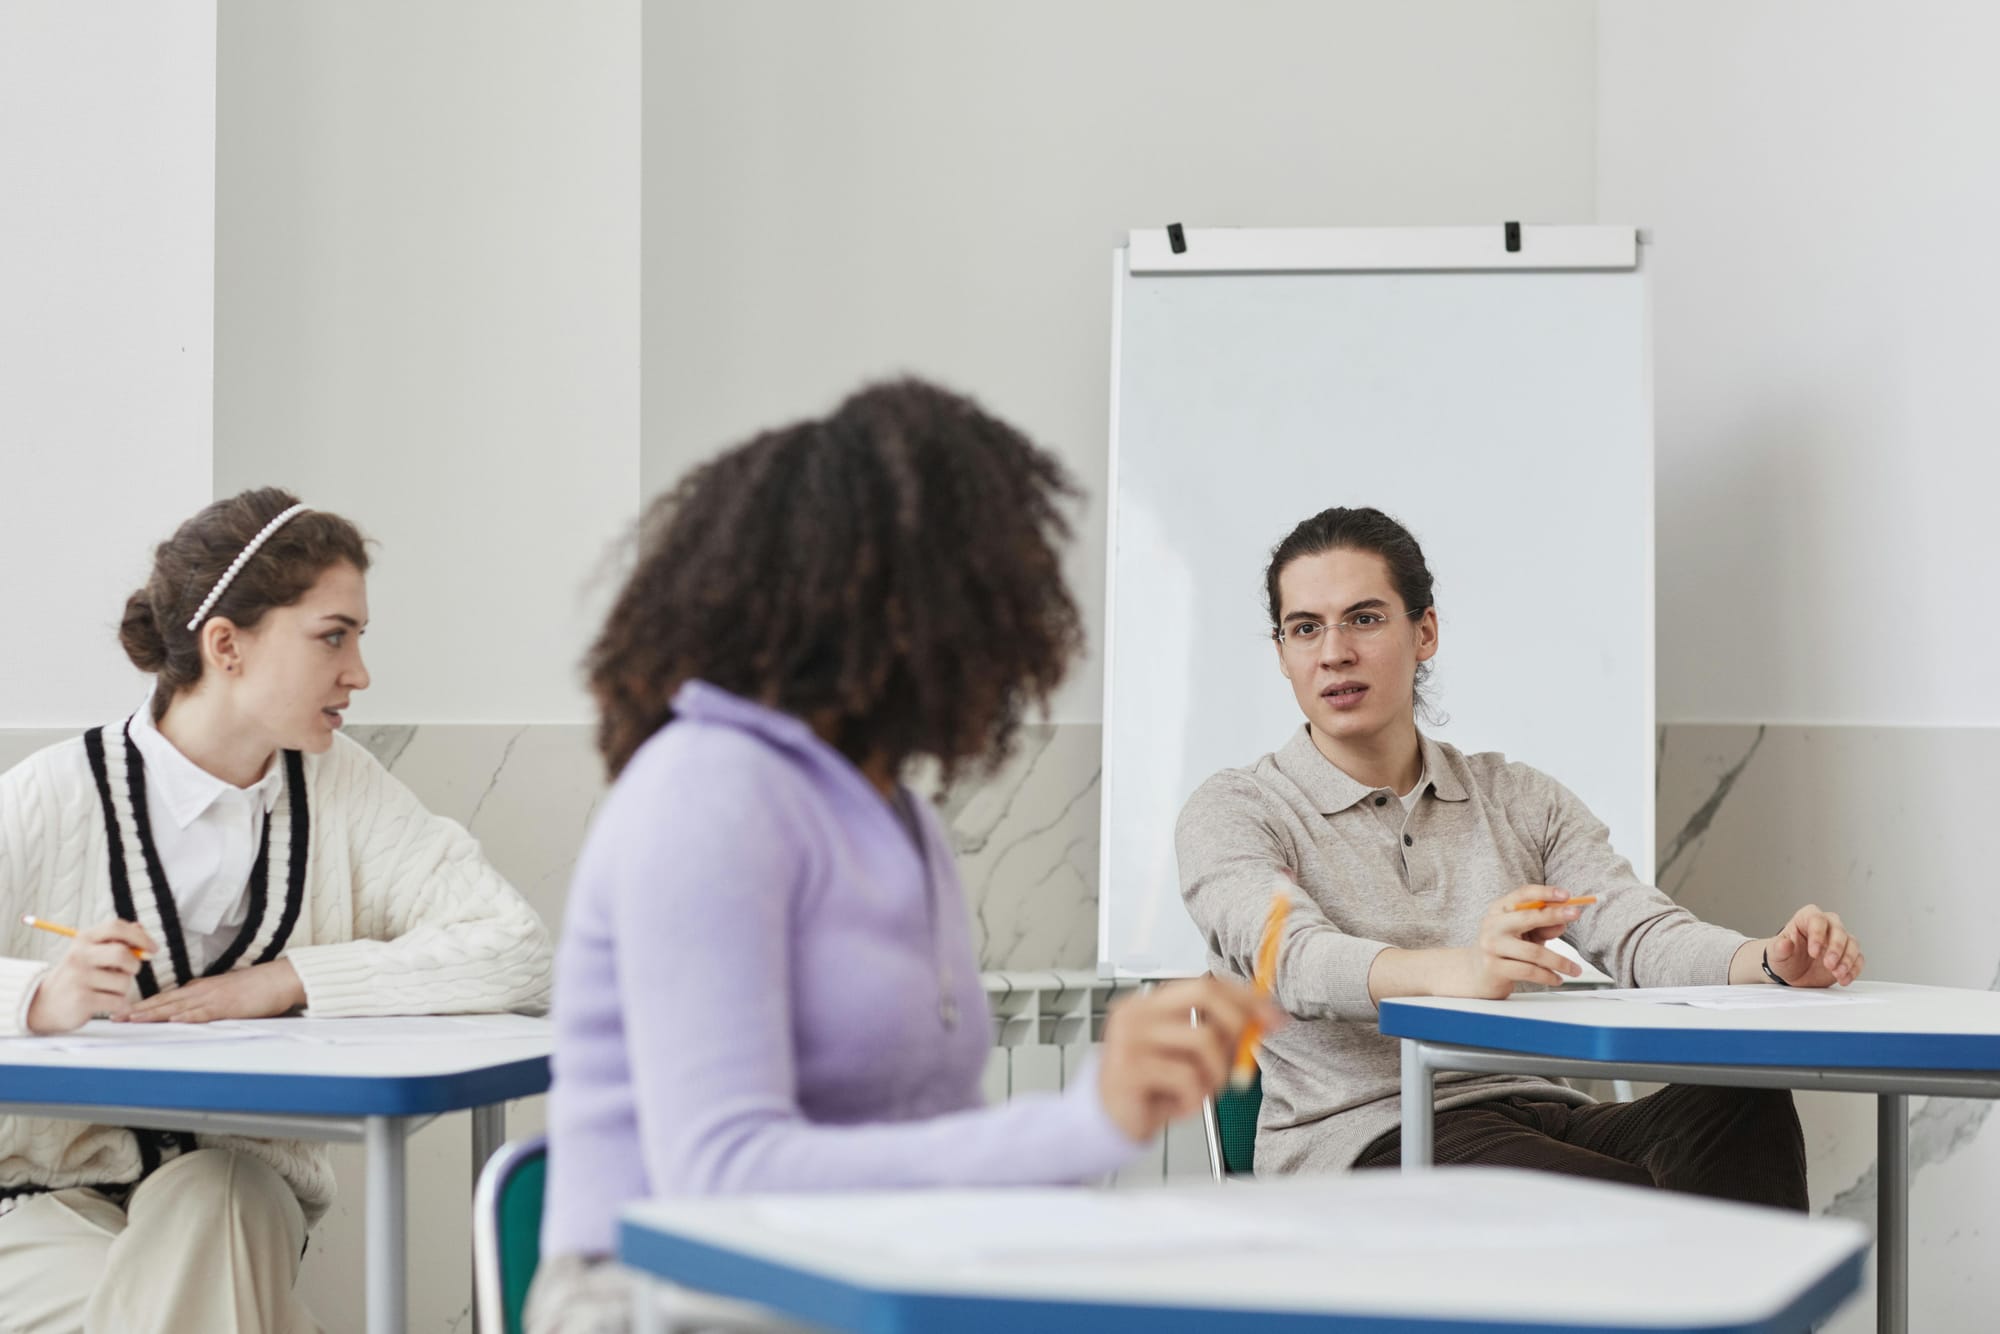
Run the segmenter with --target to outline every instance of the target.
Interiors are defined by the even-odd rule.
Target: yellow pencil
[[[75,929],[38,918],[30,914],[24,914],[21,919],[26,926],[75,939],[79,934]],[[128,946],[134,956],[141,961],[150,960],[150,954],[136,947]]]
[[[1535,900],[1518,903],[1509,906],[1508,911],[1519,911],[1536,910],[1550,907],[1590,905],[1598,901],[1596,895],[1574,897],[1566,900]]]
[[[1287,885],[1281,885],[1273,899],[1258,950],[1252,982],[1253,991],[1260,998],[1269,998],[1273,990],[1282,929],[1290,907]],[[1232,1088],[1246,1088],[1256,1076],[1255,1052],[1262,1036],[1261,1026],[1252,1021],[1241,1034],[1229,1081]]]

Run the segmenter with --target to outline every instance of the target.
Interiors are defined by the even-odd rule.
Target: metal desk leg
[[[472,1178],[476,1189],[477,1180],[487,1161],[504,1144],[506,1129],[506,1106],[504,1102],[472,1108],[471,1115]]]
[[[1878,1211],[1876,1256],[1877,1262],[1878,1334],[1908,1334],[1909,1187],[1907,1094],[1878,1094]]]
[[[663,1287],[648,1274],[633,1272],[631,1289],[633,1299],[632,1324],[633,1334],[667,1334],[668,1328],[663,1311]]]
[[[406,1173],[407,1117],[369,1117],[365,1119],[366,1174],[366,1302],[368,1334],[403,1334],[407,1322]]]
[[[1407,1173],[1429,1169],[1433,1160],[1434,1073],[1424,1057],[1422,1044],[1415,1039],[1401,1039],[1401,1127],[1400,1154],[1401,1170]]]
[[[476,1198],[479,1181],[485,1165],[505,1141],[506,1104],[502,1102],[471,1108],[471,1183]],[[473,1287],[471,1302],[475,1334],[504,1334],[503,1331],[480,1330],[477,1317],[479,1308],[475,1257]]]

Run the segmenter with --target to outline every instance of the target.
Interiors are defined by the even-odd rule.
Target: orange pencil
[[[1259,998],[1269,998],[1273,990],[1276,966],[1283,926],[1290,907],[1288,885],[1282,885],[1274,896],[1259,946],[1252,983],[1253,990]],[[1240,1038],[1229,1081],[1232,1088],[1243,1089],[1251,1083],[1256,1074],[1255,1053],[1262,1036],[1261,1026],[1253,1021],[1246,1028]]]
[[[75,939],[79,935],[75,929],[40,919],[30,914],[24,914],[21,920],[27,926]],[[135,947],[128,947],[134,956],[141,961],[150,960],[150,954]]]
[[[1525,911],[1560,906],[1582,906],[1597,903],[1597,895],[1575,897],[1565,900],[1534,900],[1511,905],[1507,911]]]

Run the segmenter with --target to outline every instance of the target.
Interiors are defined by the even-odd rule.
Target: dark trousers
[[[1632,1102],[1582,1106],[1510,1096],[1435,1113],[1434,1163],[1520,1167],[1803,1211],[1808,1209],[1803,1135],[1789,1091],[1674,1085]],[[1390,1167],[1400,1163],[1400,1129],[1375,1139],[1355,1162],[1356,1167]]]

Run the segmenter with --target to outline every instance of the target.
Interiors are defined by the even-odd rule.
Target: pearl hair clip
[[[272,535],[290,519],[310,508],[303,504],[295,504],[272,519],[253,537],[225,571],[186,626],[188,631],[194,632],[243,567]]]

